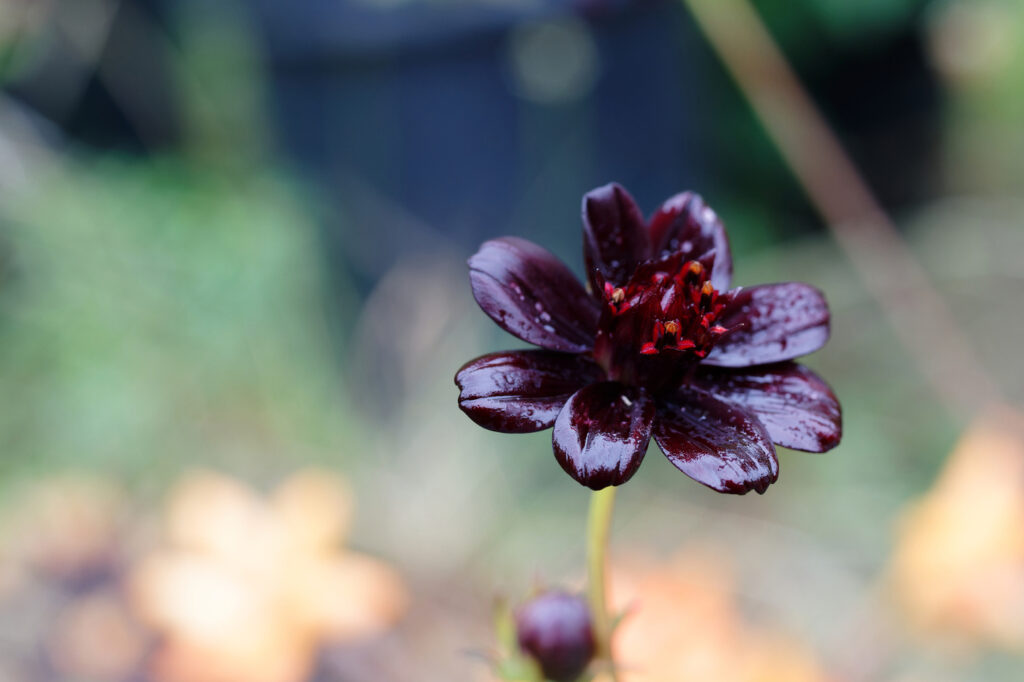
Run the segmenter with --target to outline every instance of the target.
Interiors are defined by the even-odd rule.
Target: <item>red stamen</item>
[[[608,281],[601,284],[608,307],[609,335],[601,337],[617,347],[615,353],[626,351],[618,344],[628,344],[632,352],[620,356],[624,365],[629,368],[627,357],[633,353],[652,356],[668,350],[684,353],[692,352],[693,356],[664,356],[665,363],[693,363],[706,356],[720,336],[729,330],[716,322],[731,297],[719,294],[709,279],[710,272],[706,266],[694,259],[679,266],[676,259],[672,265],[666,262],[652,268],[642,277],[633,276],[627,285],[618,288]],[[662,365],[652,361],[652,366],[630,367],[629,372],[662,372]],[[634,315],[644,316],[634,319]]]

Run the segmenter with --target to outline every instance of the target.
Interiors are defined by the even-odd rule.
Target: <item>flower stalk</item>
[[[610,530],[614,507],[616,486],[608,486],[591,494],[587,530],[587,556],[588,576],[587,595],[593,621],[597,652],[597,657],[606,661],[609,665],[610,675],[613,682],[617,680],[611,648],[612,620],[608,607],[606,571]]]

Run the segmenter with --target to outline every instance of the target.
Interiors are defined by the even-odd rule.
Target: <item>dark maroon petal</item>
[[[573,395],[561,410],[554,424],[553,441],[555,455],[562,468],[580,483],[595,490],[624,483],[635,473],[643,458],[649,442],[652,422],[655,414],[655,404],[643,390],[614,382],[602,382],[587,386]]]
[[[829,386],[810,369],[794,363],[784,363],[751,370],[734,370],[706,367],[701,367],[693,381],[695,387],[708,391],[719,398],[752,414],[763,424],[770,438],[775,444],[789,448],[813,452],[824,452],[837,445],[841,439],[842,425],[840,405]]]
[[[704,364],[728,367],[743,367],[784,361],[816,351],[825,344],[829,336],[829,310],[823,294],[812,286],[802,283],[787,283],[762,285],[740,290],[732,295],[731,299],[717,323],[731,330],[719,343],[706,359]]]
[[[616,183],[611,183],[585,194],[582,204],[582,214],[584,230],[584,257],[592,292],[600,298],[603,281],[611,282],[615,286],[625,285],[636,266],[649,257],[648,234],[643,216],[633,199],[625,189]]]
[[[524,350],[494,353],[480,357],[464,365],[456,375],[455,382],[460,389],[459,406],[477,424],[491,430],[509,433],[527,433],[549,428],[570,396],[583,386],[600,380],[604,372],[586,356],[542,350]]]
[[[523,340],[550,350],[580,352],[592,348],[600,311],[598,306],[567,267],[550,252],[528,241],[513,236],[487,241],[468,261],[473,294],[480,307],[503,329]]]
[[[762,494],[778,477],[778,463],[774,448],[764,426],[753,416],[706,393],[694,390],[686,390],[673,399],[660,404],[654,430],[654,438],[670,461],[687,476],[719,492],[743,495],[753,489]]]
[[[714,254],[710,280],[717,291],[726,291],[731,283],[732,269],[731,254],[727,236],[723,223],[714,211],[696,193],[684,192],[667,200],[650,220],[649,227],[652,257],[659,260],[669,257],[676,253],[682,253],[687,260],[705,261],[709,254]]]

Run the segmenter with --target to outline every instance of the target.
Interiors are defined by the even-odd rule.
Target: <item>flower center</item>
[[[700,362],[728,330],[716,323],[725,305],[711,283],[709,270],[697,260],[684,261],[679,254],[659,262],[641,264],[624,286],[616,286],[610,282],[603,283],[604,304],[593,355],[611,379],[633,384],[656,391],[678,387],[685,377],[686,370]]]

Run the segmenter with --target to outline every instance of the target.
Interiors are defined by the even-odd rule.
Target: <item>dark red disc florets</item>
[[[595,358],[604,368],[610,378],[654,390],[677,386],[688,368],[696,364],[710,352],[716,342],[727,330],[716,323],[725,305],[724,297],[711,285],[709,269],[697,260],[684,261],[680,254],[667,259],[640,265],[623,287],[609,282],[603,284],[604,304],[594,351]]]

